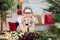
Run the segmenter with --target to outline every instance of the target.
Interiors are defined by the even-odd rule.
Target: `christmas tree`
[[[55,15],[55,19],[54,17],[55,22],[60,22],[60,0],[47,0],[48,2],[49,3],[53,5],[46,11],[53,12]]]

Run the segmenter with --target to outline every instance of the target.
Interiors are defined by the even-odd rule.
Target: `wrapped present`
[[[45,14],[45,24],[55,24],[54,17],[56,15],[52,14]]]
[[[20,9],[19,8],[17,14],[20,15],[22,15],[22,10]]]
[[[8,22],[9,23],[9,27],[10,31],[16,31],[16,23]]]

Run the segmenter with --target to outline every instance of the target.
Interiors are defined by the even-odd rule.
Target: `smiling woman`
[[[17,29],[17,30],[21,30],[23,32],[28,32],[32,30],[34,30],[35,24],[35,19],[33,15],[33,13],[31,9],[27,7],[25,7],[23,13],[23,15],[18,18],[19,26]]]

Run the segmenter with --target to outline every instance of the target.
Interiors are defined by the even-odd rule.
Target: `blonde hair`
[[[32,11],[30,12],[33,13],[33,11],[30,9],[32,8],[26,7],[25,7],[23,11],[24,14],[25,12],[25,10],[28,9]]]

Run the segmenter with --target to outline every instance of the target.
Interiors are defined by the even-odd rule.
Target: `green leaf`
[[[47,0],[48,2],[48,3],[52,4],[52,8],[51,6],[48,10],[45,10],[51,12],[55,14],[55,19],[54,17],[55,22],[60,22],[60,0]]]
[[[7,10],[11,8],[14,4],[14,0],[0,0],[0,10],[6,11]]]

